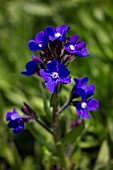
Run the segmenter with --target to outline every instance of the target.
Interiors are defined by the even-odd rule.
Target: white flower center
[[[42,46],[42,44],[37,45],[41,48]]]
[[[53,79],[57,79],[59,76],[57,72],[53,72],[51,76],[52,76]]]
[[[58,32],[54,34],[56,35],[55,36],[56,38],[61,36],[62,35]]]
[[[70,45],[69,47],[72,51],[76,49],[75,48],[74,45]]]
[[[86,102],[82,102],[81,105],[81,106],[84,110],[87,106],[87,103]]]

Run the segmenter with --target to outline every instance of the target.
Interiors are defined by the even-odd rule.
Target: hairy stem
[[[53,110],[53,130],[54,138],[55,142],[57,142],[59,137],[58,128],[59,121],[58,120],[58,115],[59,117],[58,112],[56,107],[56,110]]]
[[[64,169],[67,170],[67,165],[66,158],[62,144],[60,141],[59,136],[60,138],[59,129],[59,115],[58,106],[59,102],[58,97],[59,91],[59,87],[57,87],[56,94],[54,98],[53,98],[56,102],[53,106],[53,132],[54,140],[56,145],[57,153],[59,158],[60,166],[61,164],[62,168],[66,168]],[[56,97],[58,98],[55,98]]]

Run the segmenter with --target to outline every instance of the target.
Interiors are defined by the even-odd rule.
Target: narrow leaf
[[[62,141],[64,145],[69,144],[73,144],[71,143],[75,142],[76,138],[81,135],[82,130],[83,131],[85,124],[83,120],[82,123],[77,127],[68,133],[67,134],[62,140]]]

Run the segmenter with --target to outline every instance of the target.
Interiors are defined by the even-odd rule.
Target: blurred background
[[[59,0],[55,1],[49,0],[1,0],[0,3],[0,170],[50,170],[57,161],[57,157],[52,154],[51,136],[39,127],[31,123],[30,125],[26,125],[25,129],[18,135],[13,135],[10,129],[8,129],[5,117],[7,111],[12,111],[14,107],[15,107],[21,115],[20,108],[25,101],[33,107],[43,121],[48,124],[49,120],[47,120],[47,113],[43,111],[46,106],[49,110],[49,102],[50,96],[41,80],[35,76],[29,77],[20,74],[25,68],[25,64],[30,60],[32,54],[29,49],[27,44],[30,39],[34,39],[36,34],[50,25],[56,27],[59,25],[65,24],[71,27],[71,30],[66,34],[69,36],[76,34],[80,35],[80,40],[84,40],[92,57],[78,58],[69,65],[72,77],[79,77],[88,76],[90,85],[92,82],[96,87],[95,98],[99,100],[99,109],[91,114],[91,121],[86,121],[86,126],[89,127],[80,141],[76,143],[75,151],[70,158],[76,162],[76,170],[113,170],[113,70],[113,1],[111,0],[104,1],[98,0]],[[70,121],[76,117],[74,109],[70,108],[66,110],[61,119],[61,128],[65,129],[69,128]],[[68,86],[63,86],[63,89],[61,97],[61,106],[68,99],[69,91],[73,85]],[[44,97],[42,99],[42,93],[46,97],[47,105],[45,103]],[[34,54],[38,56],[38,52]]]

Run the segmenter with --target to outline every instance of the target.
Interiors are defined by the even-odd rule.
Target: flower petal
[[[93,98],[87,101],[87,109],[90,111],[94,111],[98,109],[99,105],[99,104],[98,100],[97,100]]]
[[[41,49],[36,42],[37,41],[31,40],[28,42],[28,45],[29,47],[32,52],[36,52],[36,51]]]
[[[61,64],[58,71],[59,75],[60,78],[64,78],[68,76],[70,72],[68,70],[65,66],[64,64]]]
[[[50,36],[54,37],[54,28],[52,26],[48,26],[46,29],[46,30],[48,37]]]
[[[7,112],[6,116],[6,120],[9,121],[11,117],[12,113],[13,112]]]
[[[76,88],[78,89],[75,89],[75,93],[76,93],[83,98],[82,99],[83,101],[86,97],[86,94],[84,90],[80,88]]]
[[[43,39],[44,35],[44,31],[42,31],[37,34],[35,39],[38,44],[40,43],[41,39]]]
[[[90,56],[90,54],[86,52],[88,51],[86,47],[83,48],[75,52],[75,55],[79,57],[84,57],[87,56],[85,57]]]
[[[61,82],[67,84],[71,83],[71,79],[70,76],[65,77],[67,78],[59,78],[58,82]]]
[[[36,62],[32,60],[33,61],[29,61],[26,65],[26,70],[22,72],[21,73],[27,76],[30,76],[34,74],[37,70],[37,63]]]
[[[42,60],[38,57],[34,55],[32,55],[32,60],[36,62],[37,64],[42,62]]]
[[[87,111],[85,110],[87,109],[81,109],[81,117],[86,119],[90,119],[90,117]]]
[[[81,41],[82,42],[78,42],[75,44],[76,50],[76,51],[84,48],[82,47],[85,47],[85,42]]]
[[[52,81],[51,79],[47,82],[45,82],[45,85],[48,90],[52,93],[56,92],[55,91],[55,87],[57,86],[58,82],[56,81]]]
[[[75,86],[78,88],[84,88],[86,85],[88,81],[88,77],[83,77],[79,79],[75,78],[74,79],[74,80],[76,84]]]
[[[74,43],[79,39],[79,36],[77,35],[73,35],[75,36],[70,37],[69,42],[71,43],[69,44]]]
[[[58,61],[56,60],[54,60],[52,61],[47,64],[46,65],[47,69],[52,73],[53,72],[57,72],[58,70]]]
[[[67,25],[64,25],[56,27],[56,31],[62,34],[67,32],[70,28],[70,27],[65,26]]]
[[[88,86],[85,88],[86,96],[86,98],[88,98],[93,95],[95,90],[95,86],[92,84]]]
[[[40,72],[39,70],[40,75],[45,81],[49,81],[49,80],[51,76],[51,75],[49,71],[44,69],[40,69]]]
[[[86,110],[87,109],[81,109],[80,104],[79,107],[76,105],[76,111],[79,117],[85,118],[86,119],[90,119],[90,117]]]

